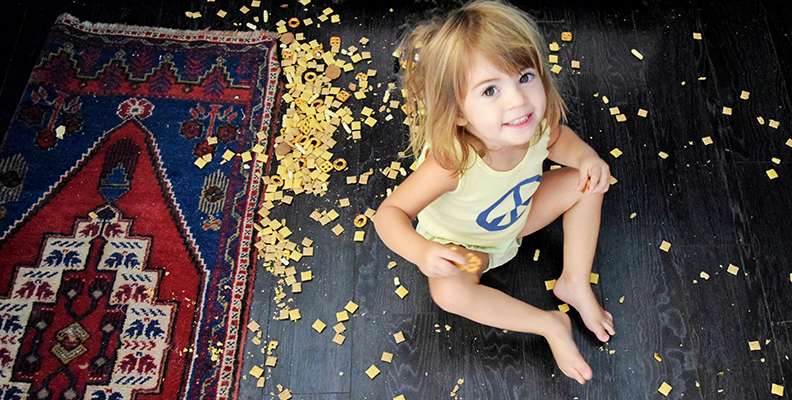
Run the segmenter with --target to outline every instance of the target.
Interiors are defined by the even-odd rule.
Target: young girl
[[[483,272],[503,264],[516,255],[521,238],[538,230],[564,214],[563,271],[553,290],[557,297],[577,309],[586,325],[604,343],[614,332],[611,314],[601,308],[590,287],[590,275],[598,235],[603,194],[609,189],[609,166],[569,128],[560,124],[565,108],[546,65],[541,37],[534,21],[522,11],[500,2],[477,1],[449,14],[445,20],[423,23],[402,44],[404,84],[408,94],[408,104],[414,105],[410,150],[419,155],[419,167],[380,205],[375,221],[377,232],[387,246],[412,263],[428,277],[431,296],[440,308],[488,326],[541,335],[547,340],[561,372],[583,384],[592,377],[592,371],[579,352],[572,338],[570,318],[560,311],[543,311],[478,282]],[[545,157],[568,167],[542,173]],[[419,225],[414,229],[411,221],[417,217]],[[476,271],[476,258],[482,262]]]

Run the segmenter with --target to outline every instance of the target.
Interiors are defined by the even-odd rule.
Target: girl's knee
[[[467,283],[453,278],[442,278],[430,283],[430,293],[433,300],[437,306],[449,313],[458,314],[463,310],[467,308],[466,302],[470,300],[468,295],[469,291],[466,289]]]

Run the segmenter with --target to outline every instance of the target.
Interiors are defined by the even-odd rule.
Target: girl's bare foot
[[[570,318],[566,314],[559,311],[550,311],[549,313],[555,323],[551,333],[545,336],[558,366],[564,374],[582,384],[591,379],[593,375],[592,370],[579,352],[572,338]]]
[[[591,289],[590,283],[587,281],[583,284],[578,285],[559,279],[554,286],[553,291],[557,298],[573,306],[579,313],[588,329],[592,331],[600,341],[607,342],[610,338],[610,336],[615,334],[612,315],[601,307],[595,297]]]

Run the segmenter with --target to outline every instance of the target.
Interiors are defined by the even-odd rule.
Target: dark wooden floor
[[[251,317],[262,325],[265,340],[278,340],[278,365],[269,372],[266,387],[260,390],[247,372],[265,358],[248,336],[240,399],[270,399],[280,384],[300,400],[391,399],[402,393],[409,400],[448,398],[459,378],[464,379],[457,392],[460,399],[657,399],[663,381],[673,386],[669,399],[774,399],[772,383],[792,389],[792,168],[790,93],[792,73],[791,3],[781,0],[671,2],[662,0],[594,5],[561,0],[532,2],[525,8],[536,16],[548,41],[560,41],[561,31],[572,31],[575,38],[558,52],[564,69],[559,77],[569,108],[569,124],[601,154],[618,180],[606,197],[595,269],[601,276],[595,292],[615,317],[617,333],[607,345],[599,344],[572,311],[575,340],[596,374],[584,387],[562,376],[542,338],[484,327],[439,310],[429,299],[426,278],[380,243],[370,223],[364,243],[352,242],[351,228],[339,238],[307,216],[311,211],[336,209],[350,228],[353,216],[379,204],[387,188],[397,184],[376,172],[369,185],[347,186],[343,176],[385,168],[405,146],[401,116],[366,130],[357,142],[337,134],[336,153],[349,161],[349,170],[333,177],[327,196],[298,195],[292,206],[280,205],[272,212],[300,236],[314,239],[317,256],[301,261],[316,274],[292,300],[303,316],[299,322],[273,321],[275,278],[262,269],[257,277]],[[3,0],[0,21],[0,131],[4,134],[48,30],[58,14],[68,12],[83,20],[194,29],[242,29],[253,17],[235,11],[250,1],[77,1]],[[274,22],[284,17],[315,18],[329,5],[341,16],[342,22],[299,30],[325,44],[331,36],[340,36],[346,45],[368,36],[376,84],[395,81],[392,48],[404,26],[437,4],[429,2],[315,0],[304,7],[294,0],[261,3],[272,15],[264,28],[275,30]],[[548,310],[559,304],[542,283],[558,276],[561,264],[561,229],[558,223],[526,239],[518,259],[485,276],[483,282]],[[346,341],[341,347],[331,342],[335,316],[351,299],[361,306],[347,324]],[[395,276],[411,291],[404,300],[393,294]],[[320,335],[310,328],[317,317],[331,325]],[[353,106],[379,108],[381,97],[371,97]],[[607,108],[619,107],[628,120],[619,124]],[[372,381],[363,372],[373,364],[383,371]],[[758,116],[781,122],[777,130],[757,122]],[[202,11],[203,19],[186,19],[183,11]],[[380,361],[383,350],[395,354],[391,364]],[[580,73],[571,73],[570,60],[581,60]],[[396,345],[391,335],[403,331],[406,341]],[[340,198],[350,198],[351,208],[336,207]],[[617,146],[624,154],[616,160],[608,153]],[[658,249],[664,239],[672,244],[669,253]],[[230,12],[224,20],[214,16],[219,8]],[[740,268],[736,276],[726,272],[730,263]],[[772,167],[780,177],[770,180],[765,172]],[[750,341],[760,341],[761,350],[750,351]],[[647,119],[636,116],[639,107],[649,111]],[[629,50],[638,49],[645,57],[638,61]],[[723,115],[722,107],[731,107],[733,115]],[[748,100],[739,99],[742,91],[751,92]],[[533,261],[534,250],[542,250],[538,261]],[[390,271],[386,265],[392,260],[399,265]],[[703,40],[693,40],[693,32],[702,33]],[[703,137],[711,137],[713,144],[704,146]]]

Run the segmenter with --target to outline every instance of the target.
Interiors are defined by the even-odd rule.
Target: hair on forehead
[[[411,128],[410,151],[416,155],[427,148],[440,165],[459,174],[463,173],[469,160],[471,147],[482,148],[480,140],[457,124],[467,92],[468,76],[477,57],[482,57],[504,73],[517,74],[528,68],[534,68],[543,85],[547,99],[546,119],[551,129],[555,129],[564,117],[564,104],[555,86],[553,78],[544,64],[544,41],[535,22],[529,15],[515,7],[498,0],[473,1],[441,18],[434,18],[420,24],[400,44],[399,51],[403,69],[402,82],[407,92],[405,106],[411,111],[406,122]]]

